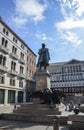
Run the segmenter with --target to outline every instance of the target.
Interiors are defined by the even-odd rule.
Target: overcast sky
[[[84,60],[84,0],[0,0],[0,15],[2,18],[14,32],[16,32],[19,37],[24,40],[27,45],[34,51],[37,56],[38,56],[38,49],[40,49],[42,43],[45,43],[47,48],[49,48],[50,56],[51,58],[50,63],[56,62],[69,61],[72,59],[83,60]]]

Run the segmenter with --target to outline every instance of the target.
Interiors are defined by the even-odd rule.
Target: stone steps
[[[53,118],[55,117],[51,116],[45,116],[47,115],[44,116],[40,115],[42,116],[38,115],[37,117],[37,115],[33,115],[21,114],[17,113],[17,114],[12,113],[8,114],[9,113],[3,113],[5,114],[1,114],[2,119],[12,120],[21,121],[35,122],[44,123],[53,123]]]
[[[41,115],[44,114],[42,115],[47,114],[53,115],[51,114],[57,114],[57,115],[62,113],[57,109],[59,108],[53,107],[55,108],[50,108],[48,105],[44,104],[24,104],[19,107],[16,107],[18,108],[13,111],[15,113],[19,113],[30,114],[28,115],[33,114],[33,115],[36,114],[34,115],[38,114],[36,115],[41,114]]]
[[[13,113],[19,113],[23,114],[24,112],[24,114],[33,115],[31,114],[36,115],[47,115],[45,114],[50,115],[56,115],[54,114],[59,115],[62,113],[59,111],[54,112],[56,111],[51,111],[45,112],[47,111],[43,112],[42,110],[42,112],[40,111],[36,112],[38,111],[33,111],[29,112],[21,110]]]
[[[10,113],[5,113],[1,114],[1,117],[0,118],[3,119],[10,120],[23,121],[32,122],[45,123],[53,123],[53,119],[58,118],[59,118],[59,124],[64,125],[68,124],[67,123],[67,121],[68,117],[64,116],[60,116],[58,117],[55,115],[32,115],[22,114],[16,113],[18,114]]]
[[[34,104],[33,103],[31,104],[22,104],[18,107],[17,105],[13,111],[13,113],[3,113],[2,116],[3,119],[16,120],[24,121],[37,122],[41,122],[46,123],[53,122],[53,120],[54,116],[59,115],[61,115],[61,110],[60,112],[58,107],[57,109],[56,106],[54,108],[50,108],[50,106],[46,104],[42,104],[38,103]]]

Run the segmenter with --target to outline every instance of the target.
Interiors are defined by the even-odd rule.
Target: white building
[[[17,103],[26,102],[26,82],[29,78],[27,72],[28,74],[28,67],[27,63],[28,57],[27,52],[31,53],[35,60],[36,58],[36,56],[30,48],[25,44],[23,40],[19,38],[15,32],[13,32],[13,30],[9,28],[7,24],[0,18],[0,104],[4,104]],[[36,65],[35,61],[34,60],[34,65],[32,65],[34,69],[33,73],[31,74],[31,78],[34,73]]]
[[[73,59],[71,61],[67,62],[52,63],[48,68],[51,76],[51,87],[52,89],[56,88],[54,89],[59,89],[64,91],[66,95],[74,95],[80,93],[82,93],[83,95],[84,91],[84,61],[81,61]]]

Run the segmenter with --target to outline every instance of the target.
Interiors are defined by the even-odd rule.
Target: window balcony
[[[9,53],[9,49],[6,47],[2,45],[0,45],[0,49],[3,53],[8,54]]]
[[[25,79],[25,75],[23,73],[19,73],[18,77],[19,76],[21,78]]]
[[[20,63],[25,64],[25,60],[21,58],[19,60]]]
[[[10,56],[16,60],[18,59],[18,55],[14,53],[9,54],[12,55]]]
[[[0,71],[7,72],[7,68],[8,69],[6,66],[0,65]]]
[[[9,70],[9,74],[16,76],[18,75],[18,72],[15,70]]]

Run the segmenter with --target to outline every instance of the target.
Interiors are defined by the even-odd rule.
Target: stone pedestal
[[[36,91],[47,89],[47,88],[50,89],[50,76],[49,72],[45,70],[46,71],[37,71],[35,75],[36,79]]]

